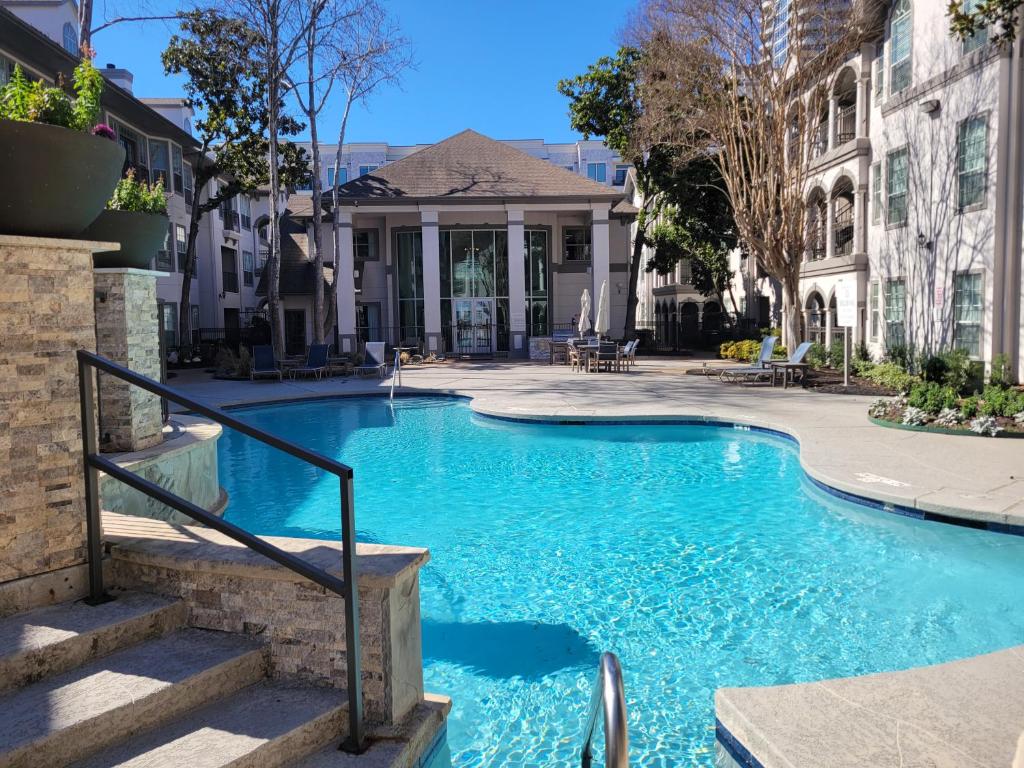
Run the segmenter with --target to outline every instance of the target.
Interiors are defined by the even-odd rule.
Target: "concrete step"
[[[153,728],[259,681],[266,673],[265,647],[251,639],[235,635],[192,629],[185,629],[107,655],[71,670],[0,697],[0,768],[58,767],[66,765]]]
[[[65,603],[11,616],[0,620],[0,693],[25,686],[52,675],[58,674],[125,647],[166,634],[185,625],[187,613],[184,602],[142,593],[121,592],[114,601],[91,607],[80,601]]]
[[[216,703],[191,712],[179,719],[101,752],[78,764],[74,768],[174,768],[186,766],[190,768],[276,768],[290,763],[322,747],[335,750],[347,731],[347,706],[344,691],[292,686],[265,680]]]

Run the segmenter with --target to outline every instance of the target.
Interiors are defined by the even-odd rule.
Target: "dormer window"
[[[68,52],[74,55],[79,55],[78,33],[73,24],[67,22],[63,25],[62,34],[62,45]]]

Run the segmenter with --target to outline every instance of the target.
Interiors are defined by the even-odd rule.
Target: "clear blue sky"
[[[439,0],[384,0],[411,44],[418,66],[405,74],[401,86],[379,92],[366,107],[359,106],[350,120],[347,140],[407,144],[437,141],[469,127],[498,139],[541,138],[550,141],[570,141],[579,137],[569,127],[566,101],[554,88],[560,78],[584,72],[588,64],[615,51],[634,2],[630,0]],[[175,96],[181,94],[180,81],[164,76],[159,56],[174,28],[167,22],[115,25],[94,37],[98,67],[110,62],[133,70],[137,96]],[[322,141],[336,141],[340,108],[329,111],[319,120]],[[104,14],[102,2],[96,4],[97,19]],[[158,3],[153,8],[174,8],[175,4]]]

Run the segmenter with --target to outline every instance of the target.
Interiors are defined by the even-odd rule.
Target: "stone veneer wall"
[[[96,269],[94,275],[96,298],[95,302],[96,346],[98,354],[159,382],[161,373],[156,279],[159,273],[135,269]],[[106,452],[139,451],[157,444],[162,441],[162,411],[159,397],[101,372],[98,387],[100,410],[99,438],[101,450]]]
[[[76,349],[94,350],[92,255],[98,243],[0,235],[0,473],[0,583],[78,564],[85,560],[85,517]]]

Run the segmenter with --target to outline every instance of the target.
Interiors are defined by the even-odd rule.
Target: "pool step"
[[[0,693],[22,687],[73,668],[122,648],[157,637],[184,626],[186,619],[186,609],[182,601],[137,592],[120,592],[116,600],[97,606],[90,606],[80,601],[55,605],[0,619]]]
[[[99,753],[87,760],[75,764],[75,768],[169,768],[183,766],[190,768],[275,768],[288,765],[320,747],[335,752],[347,730],[347,706],[344,692],[327,689],[306,688],[265,681],[237,692],[225,699],[193,711],[174,721]]]
[[[265,647],[246,637],[194,629],[182,629],[89,661],[80,666],[0,696],[0,768],[35,768],[39,766],[64,766],[163,724],[213,700],[230,695],[264,678],[266,663]]]

